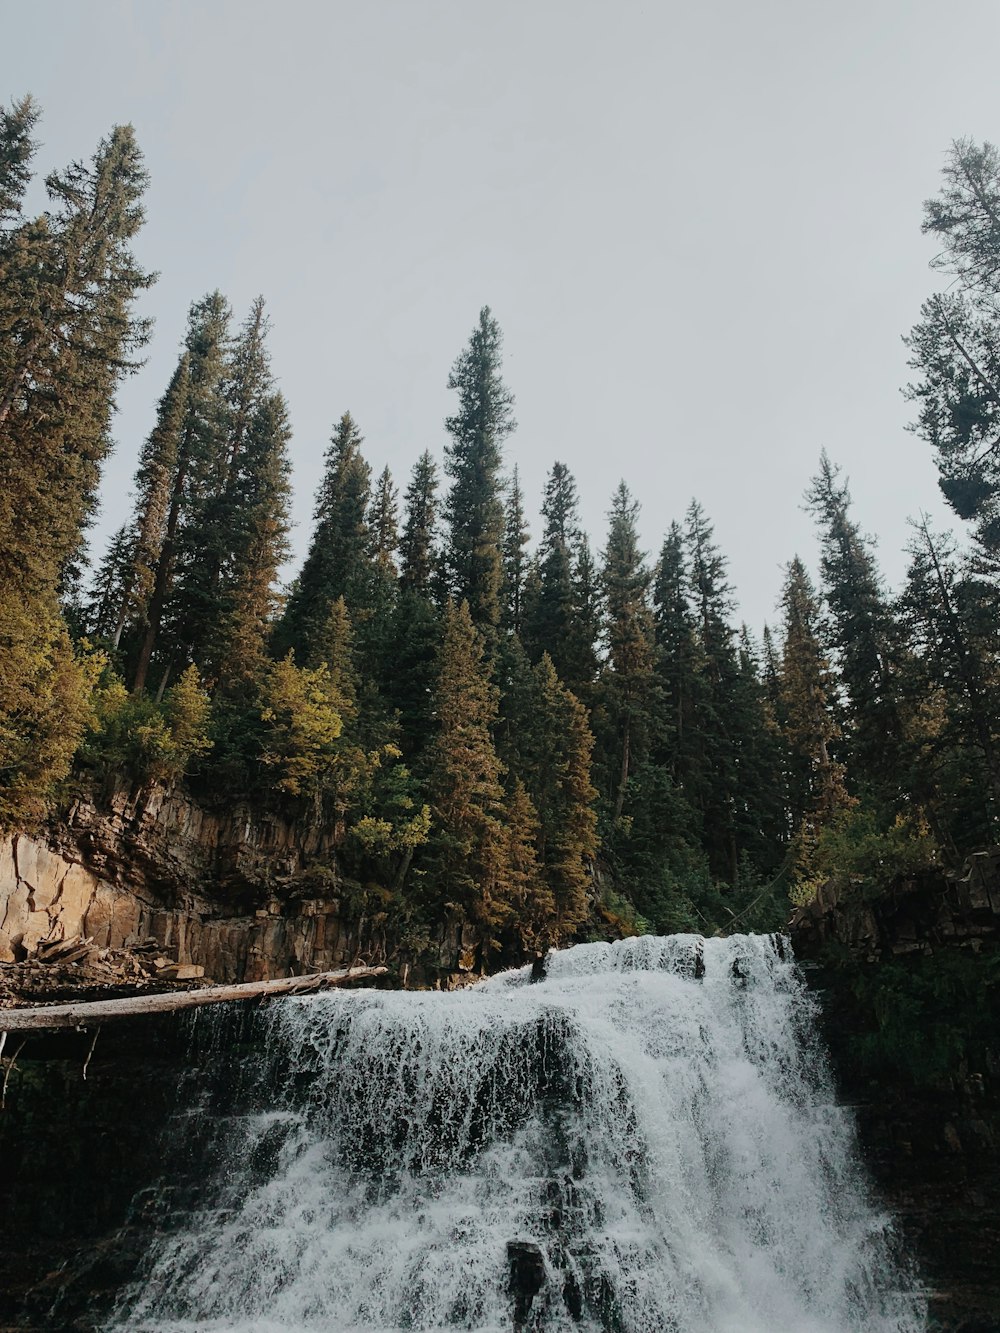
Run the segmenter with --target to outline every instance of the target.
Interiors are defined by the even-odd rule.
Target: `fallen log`
[[[384,975],[389,969],[384,966],[358,966],[339,971],[247,983],[213,986],[196,989],[97,1001],[17,1008],[0,1009],[0,1033],[50,1028],[83,1027],[138,1015],[168,1012],[216,1003],[240,1001],[279,995],[307,993],[314,990],[345,985],[357,980]]]

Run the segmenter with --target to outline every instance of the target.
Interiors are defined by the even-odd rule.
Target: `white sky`
[[[133,122],[153,177],[139,257],[162,275],[143,306],[157,321],[147,366],[122,391],[97,540],[122,520],[138,449],[175,361],[190,301],[219,286],[241,318],[255,293],[264,293],[273,322],[272,361],[292,411],[297,554],[307,543],[312,499],[331,425],[348,408],[360,424],[374,471],[388,462],[401,489],[423,447],[440,455],[451,399],[445,379],[485,302],[505,330],[505,370],[521,425],[507,448],[535,510],[550,463],[561,458],[577,476],[585,525],[600,548],[611,491],[623,475],[642,503],[642,536],[654,555],[666,528],[696,494],[712,517],[748,622],[772,617],[783,565],[797,550],[814,566],[816,543],[799,501],[823,446],[850,476],[859,521],[878,537],[885,573],[901,577],[907,517],[923,507],[944,516],[929,450],[906,432],[904,334],[936,280],[926,267],[934,246],[920,234],[921,201],[938,189],[938,171],[953,137],[1000,138],[996,74],[1000,9],[994,0],[753,0],[492,0],[87,0],[37,0],[3,6],[0,96],[32,92],[42,103],[40,171],[86,156],[114,122]]]

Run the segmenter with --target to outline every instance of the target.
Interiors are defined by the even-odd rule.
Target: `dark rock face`
[[[187,1058],[189,1024],[173,1017],[136,1019],[107,1027],[94,1043],[93,1031],[36,1034],[4,1055],[17,1057],[8,1079],[0,1135],[0,1328],[58,1333],[89,1333],[109,1310],[118,1290],[131,1276],[155,1220],[132,1208],[133,1199],[154,1184],[162,1167],[161,1134],[176,1103]]]
[[[872,902],[855,890],[826,886],[811,905],[796,912],[790,928],[795,948],[821,997],[825,1030],[845,1100],[855,1107],[863,1151],[881,1194],[896,1213],[930,1288],[934,1328],[956,1333],[1000,1333],[1000,848],[974,855],[960,875],[931,874],[899,881],[889,893]]]
[[[899,879],[889,892],[872,901],[853,888],[830,883],[820,888],[814,901],[796,911],[789,928],[799,960],[823,958],[825,946],[832,944],[842,947],[859,960],[870,962],[913,954],[930,954],[944,946],[996,942],[1000,937],[1000,847],[972,855],[960,876],[931,871],[917,877]]]

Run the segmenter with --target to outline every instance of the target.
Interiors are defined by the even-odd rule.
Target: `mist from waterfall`
[[[550,955],[546,980],[534,985],[524,969],[459,992],[334,992],[280,1001],[257,1014],[265,1036],[242,1057],[240,1098],[203,1103],[174,1127],[181,1148],[187,1133],[204,1148],[205,1185],[196,1206],[178,1212],[159,1237],[110,1327],[125,1333],[400,1333],[413,1330],[570,1333],[913,1333],[926,1327],[924,1302],[894,1240],[890,1220],[873,1205],[858,1160],[849,1113],[836,1105],[828,1064],[816,1035],[815,1004],[782,939],[758,935],[705,940],[689,935],[580,946]]]

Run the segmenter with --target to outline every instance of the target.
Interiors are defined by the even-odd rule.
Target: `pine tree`
[[[617,760],[610,786],[614,820],[621,819],[629,777],[646,736],[650,698],[653,685],[653,623],[647,599],[650,577],[643,553],[639,549],[636,523],[639,507],[623,481],[613,497],[608,538],[603,558],[602,581],[606,607],[606,631],[608,663],[605,673],[605,692],[616,735]]]
[[[843,721],[849,768],[856,782],[876,783],[889,795],[897,790],[902,729],[894,677],[895,628],[871,547],[849,515],[850,499],[846,484],[838,482],[838,472],[824,453],[818,473],[805,498],[819,525],[821,537],[821,569],[832,643],[847,704]]]
[[[514,960],[519,961],[526,950],[545,951],[554,941],[553,925],[556,918],[556,905],[551,891],[545,883],[537,852],[539,829],[537,813],[524,784],[518,779],[514,784],[504,810],[505,854],[513,928],[516,935]]]
[[[789,834],[786,782],[785,748],[777,720],[770,707],[761,668],[759,649],[744,623],[740,629],[737,645],[737,674],[728,724],[734,750],[736,778],[734,820],[737,849],[737,888],[753,887],[759,874],[770,876],[779,868],[787,847]]]
[[[320,644],[322,663],[328,674],[330,696],[345,725],[350,727],[357,721],[358,713],[359,680],[354,663],[354,636],[349,612],[344,598],[340,595],[332,605]]]
[[[241,648],[231,638],[240,626],[249,631],[253,615],[247,603],[260,593],[251,589],[264,576],[248,568],[267,556],[258,539],[271,525],[259,507],[262,500],[277,505],[275,514],[280,530],[278,559],[283,557],[287,518],[287,478],[281,474],[290,431],[283,399],[275,393],[266,345],[268,326],[262,298],[257,298],[226,356],[215,412],[215,430],[201,439],[202,447],[193,458],[186,512],[178,530],[176,572],[169,608],[177,658],[198,662],[216,684],[223,669],[239,676]],[[256,506],[254,532],[247,529],[248,507]],[[251,637],[259,641],[261,636],[255,629]],[[244,666],[253,653],[244,654]]]
[[[142,197],[148,178],[131,127],[118,127],[100,144],[90,166],[77,163],[46,178],[52,209],[40,220],[15,219],[0,241],[0,526],[0,582],[16,584],[25,596],[42,595],[58,585],[64,566],[75,558],[92,511],[101,462],[110,448],[110,425],[115,388],[122,375],[137,367],[132,358],[148,338],[148,323],[131,314],[135,297],[154,280],[138,267],[129,245],[143,222]],[[33,108],[22,103],[4,117],[1,154],[7,163],[2,188],[6,213],[17,207],[28,169]]]
[[[940,842],[953,848],[990,840],[1000,807],[1000,759],[995,722],[1000,708],[995,665],[1000,658],[999,607],[996,585],[959,561],[950,540],[933,532],[925,515],[915,523],[906,585],[898,604],[909,650],[902,673],[901,693],[906,702],[908,767],[920,780],[909,782],[930,797]]]
[[[959,517],[977,522],[977,536],[994,560],[1000,552],[1000,467],[995,443],[1000,422],[1000,189],[1000,154],[993,145],[960,140],[953,143],[943,170],[944,181],[939,197],[925,201],[923,231],[932,234],[941,247],[930,265],[950,277],[949,291],[932,296],[921,306],[921,320],[904,341],[911,352],[910,366],[920,377],[906,389],[906,396],[919,405],[918,419],[911,428],[933,447],[940,474],[940,488]]]
[[[122,377],[136,368],[134,357],[148,337],[148,322],[133,315],[134,300],[154,280],[137,265],[130,244],[143,222],[142,197],[148,179],[131,127],[118,127],[100,144],[90,165],[75,163],[46,179],[50,210],[36,220],[22,216],[22,201],[30,176],[36,109],[28,98],[0,113],[0,590],[0,794],[0,819],[10,826],[41,817],[57,783],[65,777],[89,721],[100,661],[75,655],[57,602],[78,580],[84,530],[91,518],[101,462],[108,452],[115,390]]]
[[[395,555],[399,546],[398,519],[398,494],[387,465],[378,478],[369,511],[368,524],[370,539],[370,553],[377,571],[390,582],[396,579]]]
[[[491,651],[499,623],[504,519],[500,479],[503,441],[515,427],[512,395],[501,378],[502,334],[488,307],[484,307],[466,349],[456,358],[447,385],[459,393],[458,411],[445,422],[452,442],[446,447],[445,469],[452,482],[445,509],[450,531],[447,559],[452,592],[456,599],[468,602],[473,624],[483,632]]]
[[[816,827],[828,822],[847,800],[843,766],[835,759],[833,750],[840,734],[833,707],[835,681],[820,644],[820,605],[804,566],[797,556],[789,565],[782,595],[783,619],[783,645],[779,676],[779,699],[781,728],[789,753],[789,789],[791,825],[799,830],[805,821]]]
[[[114,639],[121,616],[121,608],[126,600],[135,565],[133,535],[128,524],[124,524],[114,533],[91,582],[90,595],[83,617],[87,633],[99,639]]]
[[[733,604],[725,560],[715,544],[713,529],[700,505],[694,500],[687,513],[685,541],[688,558],[689,587],[698,648],[700,684],[695,727],[699,740],[699,764],[687,776],[686,786],[701,817],[705,847],[713,873],[735,885],[739,876],[738,812],[740,803],[738,759],[735,719],[736,702],[740,691],[740,664],[730,620]]]
[[[202,653],[208,677],[222,688],[249,690],[263,668],[279,602],[277,574],[288,554],[290,471],[287,446],[291,435],[286,404],[281,393],[273,393],[256,405],[243,429],[240,455],[234,460],[229,480],[231,522],[226,557],[216,582],[216,621],[205,631]]]
[[[586,534],[580,534],[576,546],[573,574],[573,617],[570,627],[567,651],[564,655],[564,680],[568,687],[584,702],[589,702],[599,667],[597,647],[601,633],[602,613],[602,592],[600,575],[593,557]]]
[[[172,459],[169,444],[165,461],[170,464],[169,500],[155,564],[151,560],[152,587],[142,616],[132,691],[138,694],[144,690],[156,650],[160,647],[161,631],[174,591],[180,532],[194,504],[195,487],[206,468],[205,460],[218,456],[218,442],[224,426],[222,388],[228,344],[229,306],[217,290],[191,306],[185,343],[187,378],[182,427]],[[169,637],[163,657],[168,667],[176,647]]]
[[[527,564],[525,549],[529,541],[529,537],[517,467],[515,465],[506,500],[503,548],[503,572],[501,622],[504,628],[520,635],[523,610],[525,577]]]
[[[435,563],[438,475],[436,465],[429,452],[425,450],[414,467],[411,480],[404,497],[405,511],[404,525],[400,543],[401,569],[400,581],[402,589],[426,596],[430,595],[431,579]]]
[[[484,667],[484,641],[474,625],[467,602],[446,607],[434,702],[437,730],[426,757],[427,783],[436,831],[429,850],[434,885],[443,898],[457,904],[487,926],[500,926],[509,914],[503,823],[504,792],[501,783],[503,772],[491,735],[497,716],[498,694]]]
[[[573,662],[574,651],[576,600],[573,575],[573,553],[580,536],[576,484],[567,467],[559,461],[552,466],[546,485],[542,503],[543,530],[538,555],[538,574],[537,591],[526,608],[525,629],[526,646],[533,660],[539,660],[543,652],[548,651],[561,677],[565,677]]]
[[[434,574],[437,562],[436,541],[438,472],[430,453],[425,450],[415,465],[404,497],[404,524],[399,546],[401,565],[398,591],[387,635],[387,659],[393,664],[382,685],[387,703],[399,716],[399,742],[406,757],[419,754],[429,741],[432,730],[432,702],[439,644],[439,627],[436,609],[432,602]]]
[[[569,939],[587,918],[590,868],[597,851],[597,818],[595,809],[598,793],[591,780],[591,762],[594,743],[585,708],[560,681],[550,657],[546,653],[533,671],[536,705],[529,727],[528,751],[524,768],[539,820],[538,850],[546,881],[552,891],[555,904],[554,929],[559,940]]]
[[[433,734],[433,700],[440,643],[440,624],[437,611],[432,602],[415,590],[404,586],[396,599],[387,636],[387,656],[392,665],[383,684],[386,705],[397,713],[399,721],[399,743],[405,756],[409,759],[422,753]]]
[[[688,580],[683,535],[679,524],[673,522],[664,540],[656,570],[653,591],[656,672],[661,692],[661,707],[659,711],[658,744],[661,759],[676,783],[689,780],[698,762],[698,739],[695,717],[699,699],[698,654],[694,625],[688,598]]]
[[[369,549],[368,506],[370,491],[370,468],[360,452],[363,439],[349,412],[344,414],[337,424],[325,460],[325,473],[317,496],[314,530],[306,560],[291,590],[283,618],[276,635],[278,649],[294,648],[298,660],[307,665],[318,660],[319,643],[333,602],[343,595],[353,615],[366,604],[371,572]]]
[[[16,225],[20,219],[23,197],[31,178],[30,163],[37,145],[31,136],[41,112],[29,95],[12,101],[10,109],[0,107],[0,228],[12,222]]]
[[[113,621],[109,629],[100,631],[111,635],[114,648],[118,648],[127,625],[131,623],[148,624],[146,616],[155,583],[156,567],[163,545],[170,508],[171,490],[175,477],[189,389],[189,357],[185,351],[158,406],[156,423],[141,452],[135,479],[135,514],[128,534],[129,562],[118,584],[117,604],[111,610]]]

